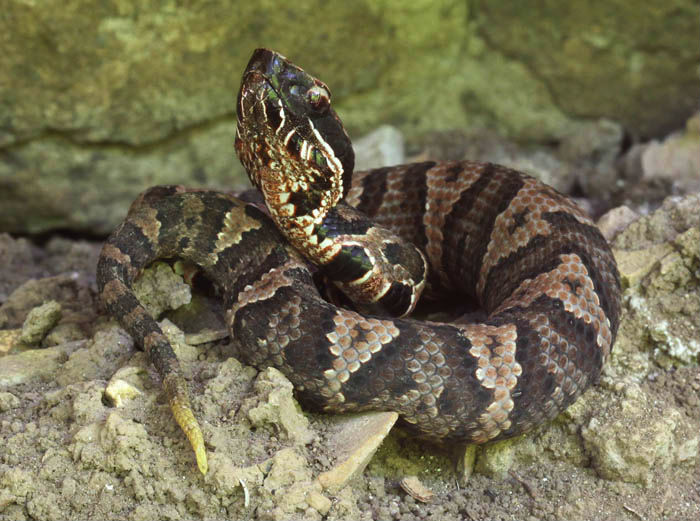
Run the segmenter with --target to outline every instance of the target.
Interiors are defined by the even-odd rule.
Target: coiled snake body
[[[614,342],[620,315],[620,285],[614,258],[603,236],[572,201],[525,174],[496,165],[466,161],[442,163],[426,162],[352,174],[354,159],[350,141],[332,107],[328,87],[273,51],[258,49],[245,70],[238,101],[237,153],[268,207],[268,213],[229,194],[159,186],[142,194],[104,246],[98,266],[98,283],[104,304],[147,352],[161,376],[175,416],[195,449],[201,471],[207,472],[203,441],[190,407],[185,383],[168,340],[132,293],[131,284],[143,268],[158,257],[181,257],[198,265],[223,293],[230,331],[248,362],[258,367],[276,366],[290,378],[302,400],[326,411],[394,410],[421,436],[479,443],[516,435],[558,414],[597,378]],[[427,286],[434,299],[441,287],[479,301],[484,311],[483,321],[468,317],[448,324],[397,318],[413,310],[421,290]],[[313,262],[355,303],[356,311],[339,307],[322,299],[307,261]]]

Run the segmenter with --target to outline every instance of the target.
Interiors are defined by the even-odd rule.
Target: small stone
[[[400,164],[405,162],[404,143],[403,136],[399,130],[394,127],[387,125],[382,125],[372,132],[354,141],[353,146],[355,153],[355,170],[357,171],[386,166]]]
[[[279,451],[264,464],[266,475],[262,487],[252,494],[267,498],[274,504],[274,508],[277,512],[270,519],[286,520],[291,518],[295,518],[292,514],[301,510],[311,515],[310,519],[320,519],[320,513],[309,508],[308,497],[315,492],[320,493],[321,489],[320,485],[312,479],[312,472],[305,457],[298,450],[291,448],[286,448]]]
[[[401,488],[413,498],[420,502],[427,503],[431,502],[434,497],[434,493],[421,482],[417,476],[405,476],[400,482]]]
[[[260,402],[248,410],[247,415],[253,426],[259,427],[271,424],[275,425],[287,438],[297,445],[305,445],[312,442],[316,435],[310,428],[308,419],[302,412],[293,396],[293,386],[285,376],[275,368],[269,368],[260,373],[254,385],[259,397]]]
[[[628,227],[633,222],[640,218],[640,215],[632,210],[628,207],[623,205],[612,209],[598,219],[597,226],[605,238],[610,241],[619,233]]]
[[[59,367],[65,362],[71,353],[86,345],[86,340],[43,349],[33,349],[14,355],[3,356],[0,366],[0,386],[12,386],[24,383],[35,378],[46,377],[54,375]]]
[[[637,383],[631,383],[626,385],[624,389],[624,393],[626,398],[634,400],[636,399],[640,399],[641,395],[642,395],[642,391],[640,387]]]
[[[158,262],[145,270],[142,274],[134,283],[134,292],[141,303],[149,312],[152,316],[157,317],[166,310],[176,309],[191,301],[191,288],[183,282],[182,277],[176,274],[168,263]]]
[[[681,233],[692,228],[697,228],[700,220],[700,193],[693,193],[683,197],[673,196],[667,197],[659,208],[652,213],[640,218],[631,224],[622,232],[615,237],[612,243],[615,249],[630,250],[638,250],[645,249],[658,244],[674,240]]]
[[[332,506],[332,502],[325,496],[319,492],[315,491],[311,491],[307,496],[306,500],[309,506],[313,508],[323,515],[326,515]]]
[[[129,401],[141,394],[141,391],[140,391],[129,383],[121,379],[111,379],[105,390],[105,394],[112,404],[116,407],[122,407]]]
[[[133,339],[125,330],[113,323],[106,323],[104,327],[100,327],[90,339],[71,343],[63,345],[68,346],[74,344],[84,348],[71,353],[70,358],[59,368],[54,377],[59,384],[65,386],[78,382],[92,379],[109,380],[118,369],[124,365],[133,354],[135,348]]]
[[[683,132],[674,133],[666,138],[661,142],[654,140],[645,147],[641,155],[641,162],[644,179],[667,179],[673,182],[677,190],[684,192],[697,192],[700,188],[700,178],[697,174],[700,170],[700,142],[698,134],[698,120],[700,120],[700,114],[696,113],[687,123],[686,128]]]
[[[264,475],[261,465],[252,465],[248,467],[237,467],[229,457],[216,452],[213,452],[209,458],[210,470],[206,478],[209,481],[225,496],[231,496],[239,486],[244,489],[248,487],[257,487],[263,483]]]
[[[53,328],[45,337],[42,342],[42,347],[49,347],[79,340],[85,339],[86,335],[79,325],[75,323],[60,323]]]
[[[204,330],[197,333],[191,333],[185,334],[185,341],[190,345],[195,346],[224,339],[230,335],[227,329],[218,329],[214,330],[208,329],[209,330]]]
[[[651,404],[639,386],[631,385],[625,388],[630,391],[623,400],[610,406],[604,413],[605,423],[593,417],[581,432],[585,448],[591,459],[592,464],[601,477],[612,480],[650,485],[660,469],[676,464],[693,465],[697,457],[698,437],[690,423],[681,412],[670,406],[661,410]]]
[[[372,412],[355,415],[346,415],[331,420],[335,423],[329,441],[329,452],[337,455],[336,463],[333,468],[319,475],[318,480],[324,489],[329,493],[334,494],[341,490],[351,479],[362,472],[398,418],[398,414],[394,412]]]
[[[676,458],[679,463],[687,463],[692,464],[698,457],[698,448],[700,445],[700,437],[696,436],[680,444],[677,449]]]
[[[158,323],[170,343],[180,363],[193,362],[198,359],[199,351],[196,347],[187,343],[185,334],[182,330],[168,319],[164,319]]]
[[[15,395],[9,392],[0,392],[0,412],[6,412],[12,409],[19,407],[21,401]]]
[[[62,312],[61,305],[57,302],[52,300],[32,309],[27,316],[22,327],[22,332],[19,338],[19,342],[27,344],[38,344],[46,335],[60,320]]]
[[[672,247],[668,244],[659,244],[646,249],[634,251],[628,251],[616,250],[614,251],[622,283],[624,288],[639,286],[664,257],[673,253]]]
[[[7,329],[3,330],[0,330],[0,354],[9,352],[11,348],[15,346],[18,342],[21,335],[22,331],[21,329]]]

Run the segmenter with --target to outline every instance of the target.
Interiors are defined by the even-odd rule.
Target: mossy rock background
[[[681,125],[697,105],[698,24],[700,7],[690,0],[559,2],[501,2],[444,0],[332,2],[301,0],[294,3],[226,1],[216,2],[46,0],[41,2],[4,0],[0,20],[0,231],[34,233],[61,228],[101,234],[112,229],[136,194],[149,185],[166,182],[227,188],[244,184],[242,171],[232,149],[235,121],[235,99],[241,73],[253,49],[262,45],[278,50],[330,84],[337,109],[355,138],[385,122],[396,125],[412,140],[434,131],[491,129],[520,142],[553,142],[580,129],[602,117],[620,123],[633,139],[660,135]]]

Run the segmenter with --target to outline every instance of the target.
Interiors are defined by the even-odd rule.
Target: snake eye
[[[318,112],[323,112],[330,106],[330,93],[324,86],[314,85],[306,91],[306,97],[308,102],[313,109]]]

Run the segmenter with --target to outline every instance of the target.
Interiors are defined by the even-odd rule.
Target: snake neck
[[[292,176],[286,170],[285,175],[273,176],[269,172],[257,178],[262,180],[259,186],[271,216],[280,230],[295,248],[303,253],[313,263],[323,265],[335,254],[337,247],[318,234],[328,214],[337,204],[341,198],[342,192],[339,183],[330,183],[322,178],[315,177],[309,173]]]

